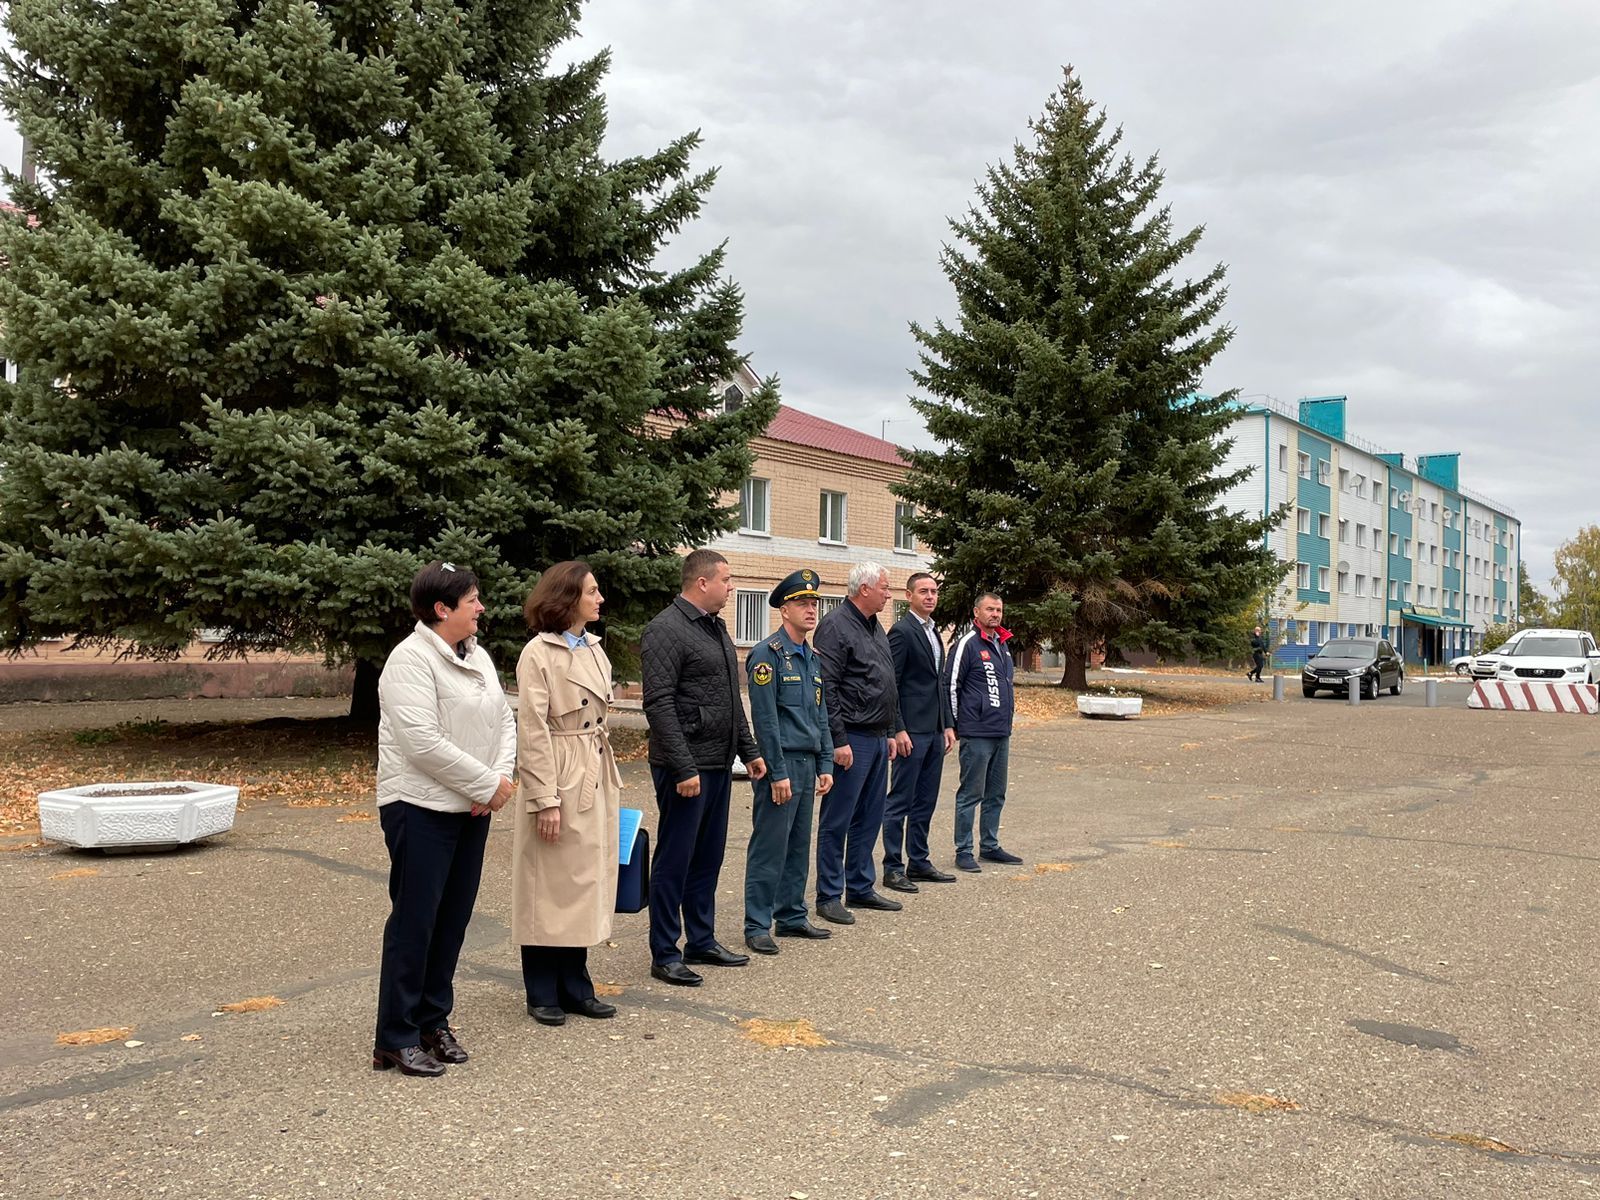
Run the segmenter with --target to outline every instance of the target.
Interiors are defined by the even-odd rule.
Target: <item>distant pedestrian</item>
[[[960,637],[948,656],[947,686],[959,744],[960,779],[957,792],[954,832],[957,868],[973,873],[982,870],[973,855],[973,830],[975,814],[979,825],[978,858],[1001,864],[1018,864],[1024,860],[1004,849],[999,840],[1001,815],[1006,799],[1009,747],[1014,715],[1013,661],[1004,644],[1010,635],[1001,628],[1003,601],[993,593],[981,593],[973,608],[974,625]]]
[[[782,613],[782,629],[752,649],[746,661],[754,736],[768,768],[765,776],[753,783],[752,834],[748,845],[745,890],[745,940],[751,951],[771,955],[780,952],[772,933],[775,921],[777,937],[828,938],[830,932],[809,922],[805,902],[815,798],[827,795],[833,783],[833,750],[824,695],[821,662],[806,639],[817,623],[819,600],[817,573],[804,568],[789,575],[770,594],[768,604]]]
[[[893,762],[883,830],[884,887],[903,892],[917,892],[916,881],[955,882],[956,876],[935,868],[930,858],[929,831],[940,788],[945,758],[956,739],[943,680],[945,649],[931,618],[939,596],[939,582],[923,571],[911,575],[906,585],[907,613],[890,628],[887,636],[895,672],[901,728],[910,744],[910,751]]]
[[[572,561],[548,567],[524,603],[524,617],[532,635],[518,661],[518,791],[513,810],[512,934],[520,949],[528,1013],[543,1025],[563,1025],[568,1013],[601,1019],[615,1016],[616,1007],[597,998],[587,967],[588,948],[610,937],[616,898],[621,778],[610,745],[607,720],[612,694],[612,668],[598,638],[585,627],[598,620],[604,597],[587,563]]]
[[[1253,664],[1251,671],[1247,673],[1247,678],[1259,682],[1263,681],[1262,674],[1266,659],[1266,652],[1267,644],[1261,627],[1257,625],[1253,630],[1250,640],[1250,646]]]
[[[820,620],[813,642],[823,664],[824,689],[837,768],[834,787],[821,801],[817,838],[817,914],[840,925],[855,923],[848,906],[898,912],[902,905],[876,891],[875,849],[882,829],[888,762],[910,745],[900,734],[893,659],[878,615],[889,600],[888,572],[876,562],[863,562],[851,568],[847,578],[847,599]]]
[[[651,976],[680,986],[699,986],[703,978],[685,963],[734,967],[748,964],[748,955],[733,953],[715,939],[716,889],[724,856],[734,756],[742,757],[753,781],[761,779],[767,769],[750,733],[741,696],[736,652],[720,614],[733,585],[728,561],[716,551],[701,549],[687,554],[681,567],[681,594],[646,626],[640,645],[644,711],[649,725],[649,760],[659,813],[650,889]]]
[[[380,675],[377,792],[379,817],[391,864],[388,887],[392,910],[384,926],[373,1068],[420,1076],[441,1076],[447,1063],[464,1063],[469,1057],[450,1029],[455,969],[477,895],[491,814],[511,799],[516,746],[514,721],[493,663],[475,636],[482,611],[476,575],[461,566],[435,561],[418,571],[410,586],[410,606],[417,623],[412,633],[391,652]]]

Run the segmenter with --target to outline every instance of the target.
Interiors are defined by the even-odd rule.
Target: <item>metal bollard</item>
[[[1284,700],[1284,680],[1282,674],[1275,674],[1272,681],[1273,685],[1272,698],[1275,702]]]
[[[1424,681],[1425,701],[1425,706],[1430,708],[1438,706],[1438,681],[1430,678]]]
[[[1347,687],[1348,703],[1353,706],[1358,706],[1361,702],[1362,681],[1360,677],[1352,675],[1349,679]]]

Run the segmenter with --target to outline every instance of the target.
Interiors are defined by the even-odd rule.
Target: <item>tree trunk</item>
[[[382,664],[357,658],[349,714],[351,724],[376,726],[379,719],[378,683],[382,668]]]
[[[1079,639],[1071,639],[1063,650],[1064,660],[1064,668],[1060,686],[1079,692],[1087,691],[1087,654],[1085,645]]]

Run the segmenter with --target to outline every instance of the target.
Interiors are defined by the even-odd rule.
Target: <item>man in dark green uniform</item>
[[[754,780],[753,831],[748,845],[745,892],[745,941],[753,952],[772,955],[780,952],[772,933],[775,921],[777,937],[828,938],[830,933],[808,921],[805,897],[815,799],[831,789],[833,748],[823,693],[820,659],[806,640],[818,620],[818,575],[809,569],[793,572],[769,594],[769,606],[781,610],[782,628],[750,651],[747,661],[753,732],[767,767],[765,777]]]

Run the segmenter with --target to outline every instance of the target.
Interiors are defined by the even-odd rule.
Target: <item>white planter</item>
[[[1123,718],[1140,715],[1142,708],[1142,697],[1087,695],[1078,695],[1077,706],[1081,716],[1088,717],[1108,717]]]
[[[235,818],[238,787],[186,781],[95,783],[41,793],[38,802],[41,833],[46,839],[81,848],[154,850],[166,849],[229,831]]]

